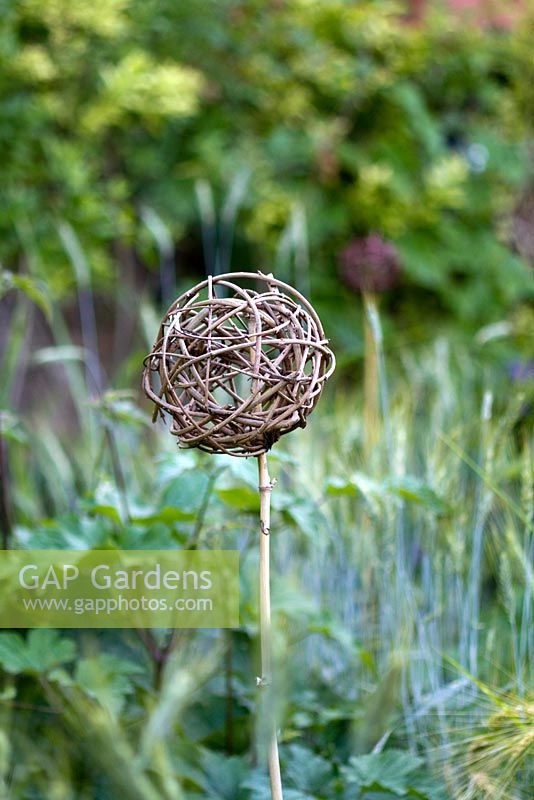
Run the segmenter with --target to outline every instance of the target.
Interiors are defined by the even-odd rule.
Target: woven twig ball
[[[306,418],[316,405],[325,382],[334,370],[335,360],[324,334],[320,320],[310,303],[293,288],[269,275],[242,272],[225,274],[205,280],[178,298],[166,312],[152,351],[144,361],[143,387],[146,394],[157,405],[153,417],[169,415],[171,419],[171,433],[177,436],[182,447],[196,447],[211,453],[223,453],[239,456],[257,456],[266,452],[280,436],[306,424]],[[255,282],[257,289],[243,288],[236,281]]]

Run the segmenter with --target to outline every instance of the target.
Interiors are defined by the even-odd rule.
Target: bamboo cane
[[[261,657],[261,675],[260,686],[268,691],[272,691],[272,645],[271,622],[270,585],[270,502],[273,485],[270,479],[266,453],[258,456],[258,466],[260,501],[260,565],[259,569],[260,595],[260,635]],[[276,729],[276,720],[272,704],[268,704],[268,766],[272,800],[283,800],[281,776]]]

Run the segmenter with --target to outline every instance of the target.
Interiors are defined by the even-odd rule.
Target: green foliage
[[[431,787],[427,777],[421,772],[422,760],[408,753],[395,750],[388,751],[356,757],[351,757],[348,767],[344,769],[344,776],[347,782],[345,793],[346,798],[357,797],[364,797],[371,792],[381,792],[386,796],[424,798],[435,800],[445,796],[444,792],[438,788],[437,782]]]
[[[532,653],[527,634],[532,593],[527,552],[531,540],[532,480],[531,448],[515,432],[523,423],[520,395],[508,405],[495,383],[500,411],[493,416],[487,398],[480,417],[480,384],[460,354],[455,361],[440,344],[408,364],[411,392],[406,392],[406,374],[391,373],[391,440],[382,439],[363,469],[361,415],[355,411],[354,395],[332,397],[310,427],[280,445],[271,458],[278,482],[273,492],[273,610],[283,772],[287,797],[296,800],[452,799],[473,780],[504,786],[493,767],[493,738],[511,733],[527,753],[530,730],[522,724],[531,702],[519,694],[530,682]],[[49,796],[54,777],[44,765],[52,746],[65,754],[56,771],[67,787],[101,797],[268,800],[270,787],[264,769],[252,766],[249,750],[257,745],[252,716],[256,703],[258,628],[257,585],[257,474],[254,462],[176,450],[166,431],[149,436],[130,395],[109,392],[83,408],[88,416],[82,448],[67,451],[76,468],[59,465],[64,484],[51,501],[42,490],[50,469],[49,448],[37,446],[38,438],[5,437],[16,483],[12,545],[33,548],[238,547],[241,551],[241,628],[236,632],[104,631],[1,633],[0,642],[2,729],[11,743],[4,759],[21,763],[12,796]],[[485,753],[484,775],[476,774],[477,753],[461,750],[469,731]],[[443,661],[446,654],[465,664],[474,641],[477,648],[476,675]],[[499,683],[504,670],[517,687],[504,695],[488,687]],[[520,790],[531,780],[526,766],[511,783]],[[473,539],[480,528],[486,542],[477,559]],[[111,424],[119,463],[112,460],[107,424]],[[6,431],[22,424],[13,414],[6,419]],[[484,592],[483,605],[473,599],[472,585]],[[90,769],[80,770],[80,759],[89,758]]]
[[[155,264],[154,239],[169,252],[169,242],[198,239],[197,199],[204,224],[204,254],[210,270],[229,265],[236,214],[240,213],[238,261],[269,262],[307,288],[310,259],[312,284],[335,333],[339,302],[336,253],[351,237],[377,231],[397,243],[404,266],[404,284],[434,297],[435,305],[471,328],[504,313],[531,290],[528,269],[512,251],[505,225],[528,171],[530,65],[528,45],[529,17],[505,36],[432,13],[422,28],[401,23],[396,5],[386,2],[347,3],[333,0],[315,6],[295,0],[273,6],[264,2],[191,2],[120,0],[83,7],[58,0],[44,3],[5,0],[1,34],[3,188],[7,200],[0,215],[0,257],[12,269],[23,254],[31,271],[48,278],[53,295],[64,295],[74,283],[64,230],[74,230],[99,286],[117,279],[110,252],[116,243]],[[216,241],[212,242],[217,200],[228,188]],[[354,301],[346,293],[342,300],[347,309]]]
[[[532,466],[530,385],[505,379],[498,337],[514,335],[530,355],[532,316],[526,305],[506,314],[530,292],[531,275],[509,246],[508,220],[529,169],[527,142],[532,138],[531,19],[510,32],[482,31],[435,15],[421,28],[400,24],[396,6],[385,2],[258,2],[170,0],[45,0],[3,0],[0,4],[1,136],[4,202],[0,211],[0,291],[8,322],[1,363],[2,532],[16,548],[238,548],[241,552],[241,628],[236,631],[37,631],[0,633],[0,792],[15,798],[182,800],[268,800],[269,791],[254,713],[258,701],[257,476],[254,462],[179,451],[167,431],[149,428],[150,414],[137,398],[140,363],[156,330],[159,313],[126,279],[131,257],[149,268],[172,258],[175,244],[197,263],[201,240],[209,269],[267,264],[314,296],[329,335],[336,339],[344,375],[306,428],[278,444],[270,457],[278,482],[272,495],[273,600],[277,694],[286,800],[455,799],[463,794],[527,797],[532,783],[529,685],[532,677]],[[361,398],[352,369],[358,350],[358,300],[338,286],[336,253],[351,238],[374,230],[394,241],[403,259],[404,281],[383,303],[386,370],[379,373],[385,434],[364,459]],[[113,389],[101,392],[108,364],[107,324],[100,327],[101,362],[86,331],[76,338],[55,299],[70,301],[75,290],[83,321],[117,306],[117,339],[124,347]],[[434,331],[441,311],[460,322],[446,340],[406,347],[407,340],[427,336],[426,309]],[[50,338],[29,350],[36,308],[48,318]],[[495,359],[492,375],[481,374],[474,357],[487,348]],[[459,332],[490,323],[465,350]],[[522,765],[513,770],[514,746],[521,746]],[[90,379],[95,366],[104,378],[96,390]]]
[[[52,310],[50,302],[43,284],[38,282],[27,276],[21,275],[16,275],[8,271],[0,269],[0,300],[12,290],[17,290],[23,293],[29,300],[37,305],[43,312],[47,318],[51,318]]]
[[[123,707],[127,696],[133,693],[134,689],[131,680],[132,676],[138,675],[144,671],[141,666],[108,653],[103,653],[97,656],[79,660],[76,665],[74,680],[89,696],[94,698],[113,715],[118,715]]]
[[[418,798],[422,800],[444,800],[446,796],[437,783],[430,780],[422,771],[422,760],[404,751],[390,750],[363,756],[351,757],[348,764],[338,769],[336,765],[301,745],[291,745],[283,750],[282,759],[286,783],[284,794],[291,800],[319,800],[325,797],[334,797],[343,800],[370,800],[374,798]],[[264,773],[258,773],[244,783],[252,790],[251,800],[269,800],[270,789]]]
[[[333,788],[333,767],[322,757],[310,752],[307,748],[296,745],[292,745],[288,747],[285,759],[285,769],[289,785],[293,785],[304,796],[319,796],[330,793]]]
[[[336,476],[328,478],[327,489],[328,494],[335,496],[356,496],[361,494],[371,505],[375,505],[388,497],[397,496],[403,499],[423,506],[434,513],[445,514],[448,506],[435,490],[423,481],[415,476],[409,474],[399,477],[387,477],[380,482],[361,473],[355,473],[347,479]]]
[[[75,645],[72,640],[62,637],[56,631],[45,629],[33,629],[25,641],[19,633],[0,633],[0,663],[6,672],[17,675],[27,673],[37,675],[45,675],[58,665],[73,661],[76,655]]]

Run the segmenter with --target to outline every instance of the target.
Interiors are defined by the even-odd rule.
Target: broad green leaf
[[[117,525],[123,524],[126,520],[126,509],[124,500],[116,485],[111,480],[102,480],[95,489],[93,501],[86,502],[85,506],[92,514],[99,515],[107,518]]]
[[[332,495],[341,495],[356,496],[358,493],[358,489],[353,481],[339,477],[334,476],[327,479],[326,486],[326,493]]]
[[[169,483],[178,478],[186,472],[198,468],[198,451],[177,449],[172,455],[166,453],[161,455],[156,458],[156,465],[157,481],[159,486],[166,487]]]
[[[387,491],[404,499],[422,506],[439,515],[445,515],[449,510],[447,504],[430,486],[414,476],[406,475],[402,477],[388,479],[384,485]]]
[[[70,549],[75,550],[96,549],[107,544],[110,534],[111,524],[105,519],[92,517],[80,514],[63,516],[51,521],[46,521],[38,528],[30,533],[24,545],[29,549]]]
[[[184,514],[184,518],[194,519],[203,504],[209,484],[209,475],[203,471],[197,470],[189,470],[184,472],[170,483],[163,492],[162,501],[163,506],[175,508]]]
[[[258,512],[260,505],[260,496],[258,486],[258,472],[254,459],[248,460],[233,458],[229,456],[225,456],[220,459],[222,466],[222,476],[218,478],[216,492],[219,498],[227,505],[238,510],[248,512]]]
[[[356,646],[355,640],[353,632],[348,629],[334,619],[328,618],[316,623],[311,623],[309,627],[310,632],[318,633],[338,643],[349,653],[354,654],[359,652]]]
[[[354,783],[362,791],[373,791],[387,790],[400,797],[404,796],[409,792],[414,775],[423,763],[422,759],[400,750],[389,750],[379,753],[374,753],[351,758],[347,767],[343,769],[344,777],[350,783]]]
[[[245,788],[250,789],[250,800],[272,800],[269,778],[264,772],[258,769],[253,771],[251,775],[246,778],[242,785]],[[283,794],[284,800],[319,800],[315,797],[298,789],[288,786],[284,776]]]
[[[331,763],[307,748],[295,744],[289,746],[286,751],[284,773],[288,780],[294,787],[302,792],[320,796],[326,793],[328,785],[333,778],[333,769]]]
[[[172,549],[184,544],[190,534],[185,531],[183,532],[175,530],[174,523],[164,521],[164,514],[161,521],[151,522],[146,526],[138,522],[123,527],[118,537],[117,544],[121,549],[128,550],[161,550]]]
[[[225,455],[220,457],[219,463],[225,468],[225,479],[227,479],[227,486],[244,484],[253,490],[257,491],[258,487],[258,471],[255,459],[241,459]]]
[[[326,485],[326,492],[331,495],[362,496],[369,506],[372,511],[378,511],[380,502],[384,499],[384,488],[381,483],[360,472],[354,472],[350,477],[344,478],[333,476],[328,479]]]
[[[10,632],[0,633],[0,663],[5,671],[15,674],[21,673],[28,669],[28,664],[26,643],[20,634]]]
[[[284,511],[284,515],[297,525],[300,530],[308,537],[313,538],[321,531],[321,535],[325,536],[325,520],[315,503],[304,498],[294,498],[286,507]]]
[[[29,632],[27,640],[27,653],[30,662],[37,671],[47,672],[55,666],[73,661],[76,656],[76,648],[75,644],[71,639],[65,638],[57,631],[46,629],[34,629]]]
[[[107,518],[119,526],[122,522],[122,518],[121,515],[115,506],[99,504],[96,504],[91,507],[92,514],[93,513]]]
[[[241,787],[248,771],[248,767],[245,759],[240,757],[230,757],[214,752],[205,750],[202,754],[201,762],[203,770],[203,787],[207,800],[245,800],[246,795]]]
[[[126,696],[134,691],[132,677],[143,672],[142,666],[106,653],[97,656],[80,660],[76,667],[74,679],[80,687],[95,699],[113,715],[119,714],[123,707]]]
[[[155,510],[146,509],[146,514],[137,512],[131,515],[131,522],[146,525],[150,525],[160,523],[167,525],[172,525],[177,522],[191,520],[191,513],[184,512],[181,508],[170,506],[164,506]]]
[[[226,488],[220,488],[216,490],[216,493],[224,503],[232,507],[241,511],[254,512],[258,511],[260,506],[260,497],[258,492],[245,485]]]
[[[76,647],[72,640],[61,637],[57,631],[48,629],[35,629],[30,631],[25,640],[20,634],[10,632],[0,633],[0,663],[5,670],[13,674],[28,673],[36,673],[45,674],[58,665],[74,660],[76,653]]]

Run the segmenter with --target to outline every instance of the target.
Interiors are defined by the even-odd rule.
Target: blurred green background
[[[286,800],[360,800],[411,796],[431,800],[518,800],[532,797],[534,733],[533,531],[534,179],[534,6],[476,2],[465,14],[444,4],[291,0],[0,0],[0,324],[0,468],[0,519],[3,547],[240,548],[242,555],[242,626],[238,631],[10,632],[0,633],[0,791],[8,798],[140,798],[258,800],[269,798],[255,676],[258,672],[256,465],[178,450],[165,429],[150,428],[150,409],[138,391],[143,357],[152,345],[160,315],[177,294],[208,274],[261,268],[298,287],[317,307],[339,365],[309,426],[276,446],[271,461],[279,484],[273,495],[274,596],[278,674],[276,689]]]

